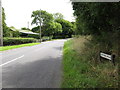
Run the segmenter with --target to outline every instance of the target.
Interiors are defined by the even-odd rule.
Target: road
[[[62,57],[62,50],[64,43],[67,40],[63,39],[61,40],[56,40],[52,41],[44,42],[38,45],[26,47],[18,48],[19,49],[14,49],[2,52],[2,60],[3,60],[1,65],[0,66],[1,68],[2,66],[2,88],[58,88],[60,87],[60,83],[62,79],[61,77],[62,75],[62,63],[61,65]]]

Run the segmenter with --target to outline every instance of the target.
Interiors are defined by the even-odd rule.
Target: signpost
[[[110,61],[115,65],[115,61],[114,58],[115,60],[115,55],[111,55],[104,53],[100,51],[100,62],[102,57],[103,58],[106,59]]]

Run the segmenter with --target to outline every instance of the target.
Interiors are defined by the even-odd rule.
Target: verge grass
[[[0,47],[0,51],[3,51],[13,49],[23,47],[27,46],[31,46],[41,44],[39,43],[28,43],[26,44],[14,45],[10,46],[6,46]]]
[[[118,84],[118,65],[114,66],[109,62],[100,63],[97,57],[97,47],[96,45],[91,47],[85,47],[85,44],[88,43],[88,42],[91,37],[90,36],[86,37],[82,36],[78,38],[74,38],[73,40],[68,40],[70,41],[65,42],[64,48],[63,63],[63,80],[61,86],[63,88],[117,88]],[[95,60],[93,59],[97,59],[98,61],[98,62]]]

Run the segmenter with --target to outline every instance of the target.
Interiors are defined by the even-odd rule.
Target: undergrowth
[[[106,60],[103,60],[103,62],[100,62],[99,59],[99,52],[100,48],[99,44],[91,43],[92,41],[91,42],[92,37],[90,36],[80,36],[79,38],[75,38],[72,40],[67,41],[64,46],[63,66],[63,81],[61,87],[64,88],[117,88],[118,86],[118,66],[117,62],[115,66],[110,62]]]

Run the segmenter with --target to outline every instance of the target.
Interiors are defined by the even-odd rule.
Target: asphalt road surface
[[[67,40],[63,39],[61,40],[56,40],[52,41],[44,42],[38,45],[26,47],[24,47],[16,49],[5,51],[2,52],[2,63],[0,66],[1,68],[2,66],[2,88],[58,88],[60,87],[60,83],[62,79],[62,62],[61,64],[62,58],[62,50],[64,43]]]

